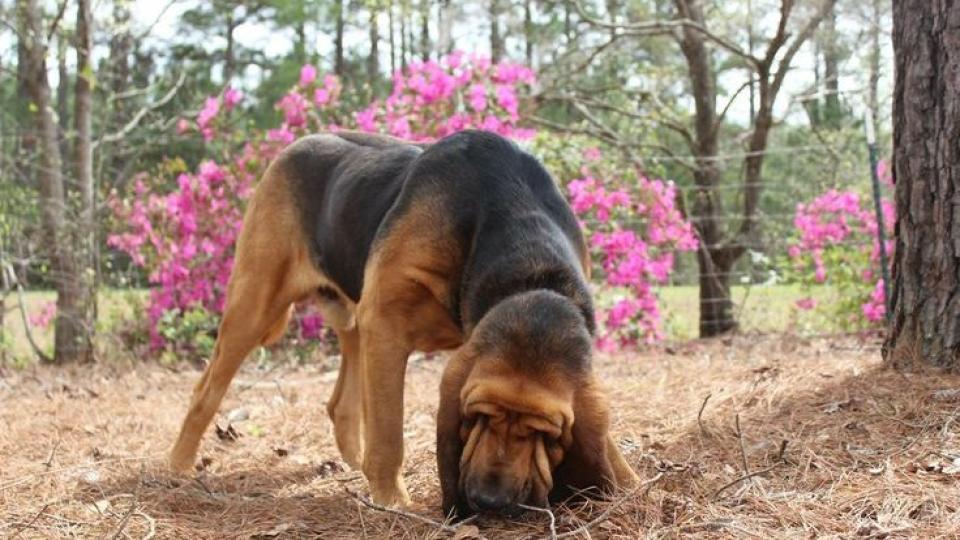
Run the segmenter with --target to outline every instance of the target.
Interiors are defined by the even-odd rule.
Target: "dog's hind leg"
[[[336,442],[344,461],[355,470],[361,470],[363,451],[363,389],[359,361],[359,336],[356,325],[348,330],[335,329],[341,349],[341,362],[337,382],[327,407],[328,414],[333,423]]]
[[[236,260],[228,288],[225,308],[212,359],[195,388],[177,440],[168,458],[173,470],[185,472],[193,465],[201,437],[215,414],[233,377],[245,357],[256,347],[276,339],[283,333],[291,304],[309,295],[319,282],[320,276],[311,263],[282,176],[271,166],[253,198],[244,219],[244,227],[237,248]]]

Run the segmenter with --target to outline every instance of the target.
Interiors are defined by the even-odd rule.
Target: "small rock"
[[[250,416],[248,411],[243,408],[238,408],[230,410],[227,416],[227,420],[232,423],[237,422],[241,422],[247,420]]]

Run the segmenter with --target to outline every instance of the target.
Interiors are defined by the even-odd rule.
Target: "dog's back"
[[[377,237],[419,205],[429,204],[437,227],[451,232],[449,256],[459,271],[445,304],[460,327],[471,328],[500,298],[532,288],[548,288],[575,299],[592,327],[592,304],[581,273],[586,251],[578,224],[552,178],[537,160],[503,137],[487,132],[465,130],[428,146],[409,144],[389,137],[351,133],[319,135],[302,138],[285,151],[282,159],[292,174],[288,174],[315,265],[355,303],[362,294],[364,269]]]
[[[421,148],[389,137],[354,133],[305,136],[285,150],[282,158],[293,173],[288,176],[300,213],[300,220],[311,243],[310,249],[315,263],[352,301],[357,302],[361,294],[363,273],[373,240],[385,216],[399,195],[408,166],[422,152]]]

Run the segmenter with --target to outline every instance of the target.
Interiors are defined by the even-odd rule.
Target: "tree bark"
[[[408,59],[409,44],[408,35],[408,23],[410,15],[410,0],[401,0],[400,29],[400,67],[402,70],[406,70]]]
[[[716,188],[721,180],[717,158],[719,147],[717,124],[717,91],[713,59],[702,34],[686,25],[681,32],[680,47],[686,60],[695,108],[695,132],[697,167],[694,178],[697,187],[692,206],[691,220],[698,233],[700,244],[698,255],[700,294],[699,302],[700,306],[699,332],[701,337],[714,337],[736,328],[730,289],[732,261],[723,256],[723,234],[721,223],[723,213]],[[697,0],[675,0],[678,15],[704,25],[703,9]]]
[[[95,189],[93,171],[92,132],[92,80],[94,76],[90,59],[92,48],[92,14],[89,0],[78,0],[76,34],[77,72],[74,96],[75,137],[74,142],[74,179],[78,186],[79,198],[78,226],[75,231],[76,239],[67,249],[73,252],[70,257],[74,262],[75,275],[66,280],[64,292],[72,296],[73,313],[64,313],[62,325],[58,325],[55,341],[55,359],[62,361],[93,361],[92,339],[95,325],[96,301],[96,277],[94,260],[95,246]]]
[[[454,13],[451,0],[440,0],[438,6],[438,26],[437,49],[442,54],[449,54],[453,50],[452,29],[454,21]]]
[[[368,83],[374,95],[377,79],[379,75],[379,39],[380,41],[378,18],[378,6],[376,2],[370,4],[369,21],[368,19],[370,47],[369,54],[367,60],[367,71]]]
[[[58,141],[58,130],[52,105],[46,63],[48,45],[40,18],[41,12],[35,0],[19,0],[18,5],[18,15],[22,21],[23,34],[21,38],[25,53],[24,58],[27,93],[32,102],[39,142],[40,158],[37,173],[40,196],[40,204],[45,240],[51,262],[51,275],[57,290],[57,315],[55,325],[55,361],[60,362],[76,359],[76,342],[65,338],[78,336],[76,296],[79,272],[73,259],[66,223],[66,201],[62,168],[62,157]]]
[[[71,77],[67,67],[67,55],[69,48],[68,40],[64,36],[59,36],[57,40],[57,56],[58,82],[56,93],[56,107],[61,155],[68,152],[67,134],[69,131],[70,120],[69,107],[69,98]]]
[[[728,215],[724,213],[716,190],[721,179],[718,163],[719,139],[722,118],[717,112],[716,72],[711,51],[704,33],[688,25],[683,26],[680,36],[680,48],[686,60],[694,102],[694,133],[697,168],[693,176],[697,187],[690,217],[700,239],[698,262],[700,277],[700,336],[706,338],[722,334],[737,328],[730,289],[733,268],[737,261],[755,241],[759,231],[757,215],[762,185],[762,170],[769,134],[773,124],[773,108],[784,79],[799,48],[812,34],[834,4],[835,0],[824,0],[816,14],[808,20],[792,41],[788,39],[787,24],[794,5],[792,0],[782,0],[778,27],[775,35],[769,40],[764,56],[758,59],[751,54],[749,60],[758,84],[759,102],[744,164],[742,221],[739,229],[727,240],[722,222]],[[677,16],[694,22],[703,29],[707,27],[701,0],[674,0]]]
[[[527,65],[532,67],[534,59],[535,27],[533,21],[533,13],[532,0],[524,0],[524,33],[525,57]]]
[[[334,60],[334,72],[339,78],[345,75],[344,50],[344,26],[345,28],[344,0],[336,0],[334,4],[335,17]]]
[[[824,66],[825,106],[824,115],[826,124],[831,127],[839,127],[841,118],[841,111],[839,91],[839,78],[840,50],[836,25],[836,10],[831,7],[824,20],[824,27],[825,41],[823,50],[824,58]]]
[[[397,65],[396,62],[396,48],[395,25],[395,6],[393,0],[388,0],[388,14],[389,36],[390,64],[390,71],[391,75],[396,72]]]
[[[238,24],[234,19],[232,10],[227,16],[226,24],[227,24],[225,37],[226,41],[224,52],[223,85],[229,85],[236,71],[235,43],[234,32]]]
[[[501,0],[490,0],[489,10],[490,26],[490,36],[491,60],[496,64],[504,57],[505,47],[503,32],[501,26],[501,17],[502,11]]]
[[[118,28],[111,37],[109,47],[109,86],[111,94],[116,97],[122,95],[130,88],[131,76],[130,58],[133,51],[134,41],[130,28],[130,15],[129,4],[127,0],[115,0],[113,12],[114,21]],[[109,164],[107,171],[113,178],[113,186],[122,186],[126,178],[131,162],[111,147],[101,150],[101,160],[106,153],[106,159]],[[112,103],[112,108],[110,112],[109,131],[113,132],[119,130],[128,119],[127,100],[123,99],[115,99]]]
[[[957,213],[960,196],[960,90],[956,77],[960,70],[960,4],[942,0],[899,0],[893,3],[893,37],[895,68],[893,154],[897,221],[895,233],[896,247],[892,268],[892,319],[883,352],[885,361],[893,366],[908,367],[921,363],[958,369],[960,365],[960,230],[960,217]]]
[[[875,133],[879,134],[880,111],[879,100],[879,87],[881,55],[881,47],[880,42],[881,32],[882,0],[872,0],[870,31],[870,45],[869,68],[868,90],[867,105],[871,112],[871,119]]]
[[[431,44],[429,28],[430,10],[430,0],[421,0],[419,5],[420,13],[421,32],[420,37],[420,46],[421,57],[424,62],[430,59],[431,48]]]

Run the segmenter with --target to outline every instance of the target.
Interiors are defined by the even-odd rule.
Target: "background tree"
[[[893,3],[893,36],[896,74],[894,96],[894,172],[898,218],[896,229],[896,252],[893,264],[892,320],[884,349],[885,361],[895,365],[925,363],[956,368],[960,365],[960,271],[960,219],[955,212],[960,182],[960,88],[955,77],[960,71],[960,10],[950,3],[921,0],[904,0]]]
[[[63,163],[55,111],[53,107],[46,63],[52,36],[63,14],[56,16],[48,29],[42,24],[42,12],[34,0],[21,0],[18,4],[20,36],[20,46],[24,52],[23,57],[25,82],[38,135],[40,159],[36,171],[39,187],[39,198],[48,253],[51,263],[51,277],[57,292],[57,314],[55,326],[55,339],[54,360],[61,363],[88,359],[91,352],[88,319],[82,297],[85,296],[83,275],[86,269],[80,265],[71,241],[73,237],[70,220],[76,217],[69,214],[68,194],[63,171]]]
[[[670,9],[658,2],[643,11],[626,12],[626,22],[620,22],[618,12],[608,13],[605,19],[588,14],[580,3],[573,4],[586,24],[609,33],[607,39],[594,49],[591,60],[601,53],[621,55],[625,52],[613,46],[619,42],[645,40],[653,36],[672,35],[677,42],[684,61],[687,88],[686,97],[693,105],[693,116],[688,120],[665,103],[658,90],[640,92],[647,103],[626,105],[597,98],[597,92],[572,92],[567,89],[560,98],[571,103],[588,126],[588,132],[620,148],[635,160],[646,147],[671,155],[678,143],[686,146],[695,160],[687,165],[695,188],[686,207],[701,240],[698,256],[700,307],[699,329],[701,337],[712,337],[737,328],[730,288],[735,265],[748,250],[757,245],[761,232],[759,210],[763,185],[763,168],[774,119],[774,108],[795,56],[833,7],[835,0],[800,6],[793,0],[781,0],[771,35],[758,43],[760,55],[752,53],[753,36],[747,44],[725,36],[714,27],[722,27],[723,12],[700,0],[674,0]],[[720,158],[727,112],[740,93],[755,84],[757,104],[752,124],[736,138],[746,141],[739,151],[744,152],[738,197],[725,202],[724,178]],[[637,118],[650,119],[680,137],[674,144],[649,143],[649,138],[630,133]],[[744,70],[746,81],[721,103],[719,76],[732,70]],[[600,115],[611,112],[629,121],[624,131]],[[739,213],[730,211],[724,202],[740,205]],[[644,18],[634,22],[636,14],[643,14]]]

